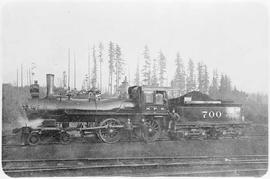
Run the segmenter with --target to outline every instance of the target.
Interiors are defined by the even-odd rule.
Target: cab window
[[[156,104],[161,104],[162,106],[163,102],[163,94],[157,93],[156,96]]]
[[[145,92],[145,103],[153,103],[153,93],[151,92]]]

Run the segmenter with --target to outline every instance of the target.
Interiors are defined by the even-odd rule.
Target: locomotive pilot
[[[176,132],[176,122],[180,121],[180,117],[178,113],[175,112],[175,109],[173,109],[172,112],[169,112],[168,110],[169,117],[168,132],[172,131],[175,132]]]

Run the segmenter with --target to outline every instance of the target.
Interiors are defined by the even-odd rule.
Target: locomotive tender
[[[170,133],[171,138],[175,138],[188,139],[192,137],[211,138],[216,139],[223,136],[238,137],[244,135],[246,127],[250,125],[250,123],[245,121],[242,109],[242,105],[231,102],[233,101],[212,100],[209,96],[196,91],[193,91],[182,96],[178,98],[171,99],[169,100],[170,108],[174,108],[179,115],[180,115],[182,119],[182,123],[178,124],[177,125],[176,133]]]
[[[23,107],[29,120],[44,119],[43,125],[37,128],[28,127],[26,131],[26,139],[29,144],[35,144],[39,142],[41,136],[51,130],[55,132],[62,142],[66,142],[69,138],[68,131],[75,130],[79,131],[82,136],[90,134],[96,134],[103,142],[110,143],[115,143],[121,139],[122,131],[131,123],[134,129],[133,132],[148,141],[154,141],[159,138],[162,130],[166,130],[169,118],[168,111],[174,109],[179,113],[184,122],[177,123],[177,130],[169,133],[170,138],[188,138],[196,136],[207,138],[212,137],[216,138],[222,135],[231,134],[237,136],[242,134],[242,129],[245,127],[246,123],[242,121],[242,112],[241,105],[230,103],[224,103],[221,101],[215,101],[209,98],[209,101],[197,100],[191,95],[199,92],[190,93],[179,98],[168,99],[168,89],[164,87],[131,86],[127,89],[128,99],[122,99],[114,98],[97,100],[79,99],[56,95],[54,93],[54,74],[47,74],[47,96],[41,100],[36,93]],[[55,119],[55,123],[50,126],[50,119]]]

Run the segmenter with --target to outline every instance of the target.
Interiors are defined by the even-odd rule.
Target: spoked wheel
[[[146,125],[143,131],[143,137],[145,141],[149,142],[153,142],[153,141],[157,140],[160,135],[161,131],[160,125],[157,120],[148,119],[147,121],[146,119],[145,125]]]
[[[172,140],[177,140],[178,138],[177,139],[177,134],[178,133],[169,131],[168,134],[169,138]]]
[[[220,138],[220,134],[219,131],[218,131],[214,129],[210,129],[207,134],[207,137],[205,138],[209,139],[218,140]]]
[[[184,140],[182,141],[186,140],[186,138],[183,133],[184,132],[173,132],[169,131],[168,134],[169,138],[172,140]]]
[[[63,144],[68,144],[71,140],[70,135],[66,132],[61,132],[60,135],[60,142]]]
[[[236,139],[240,139],[243,135],[244,137],[244,131],[242,129],[238,128],[234,129],[236,130],[235,134],[231,137],[233,138]]]
[[[115,143],[119,141],[121,137],[121,128],[116,127],[120,125],[120,121],[116,119],[112,118],[109,118],[104,120],[100,123],[100,127],[106,127],[104,128],[99,130],[98,134],[101,140],[106,143]]]
[[[28,137],[27,142],[31,145],[35,145],[39,144],[40,140],[40,135],[36,132],[32,132]]]

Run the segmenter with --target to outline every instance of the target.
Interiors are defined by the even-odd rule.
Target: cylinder
[[[54,94],[54,74],[48,74],[46,75],[47,87],[47,97],[52,97]]]

